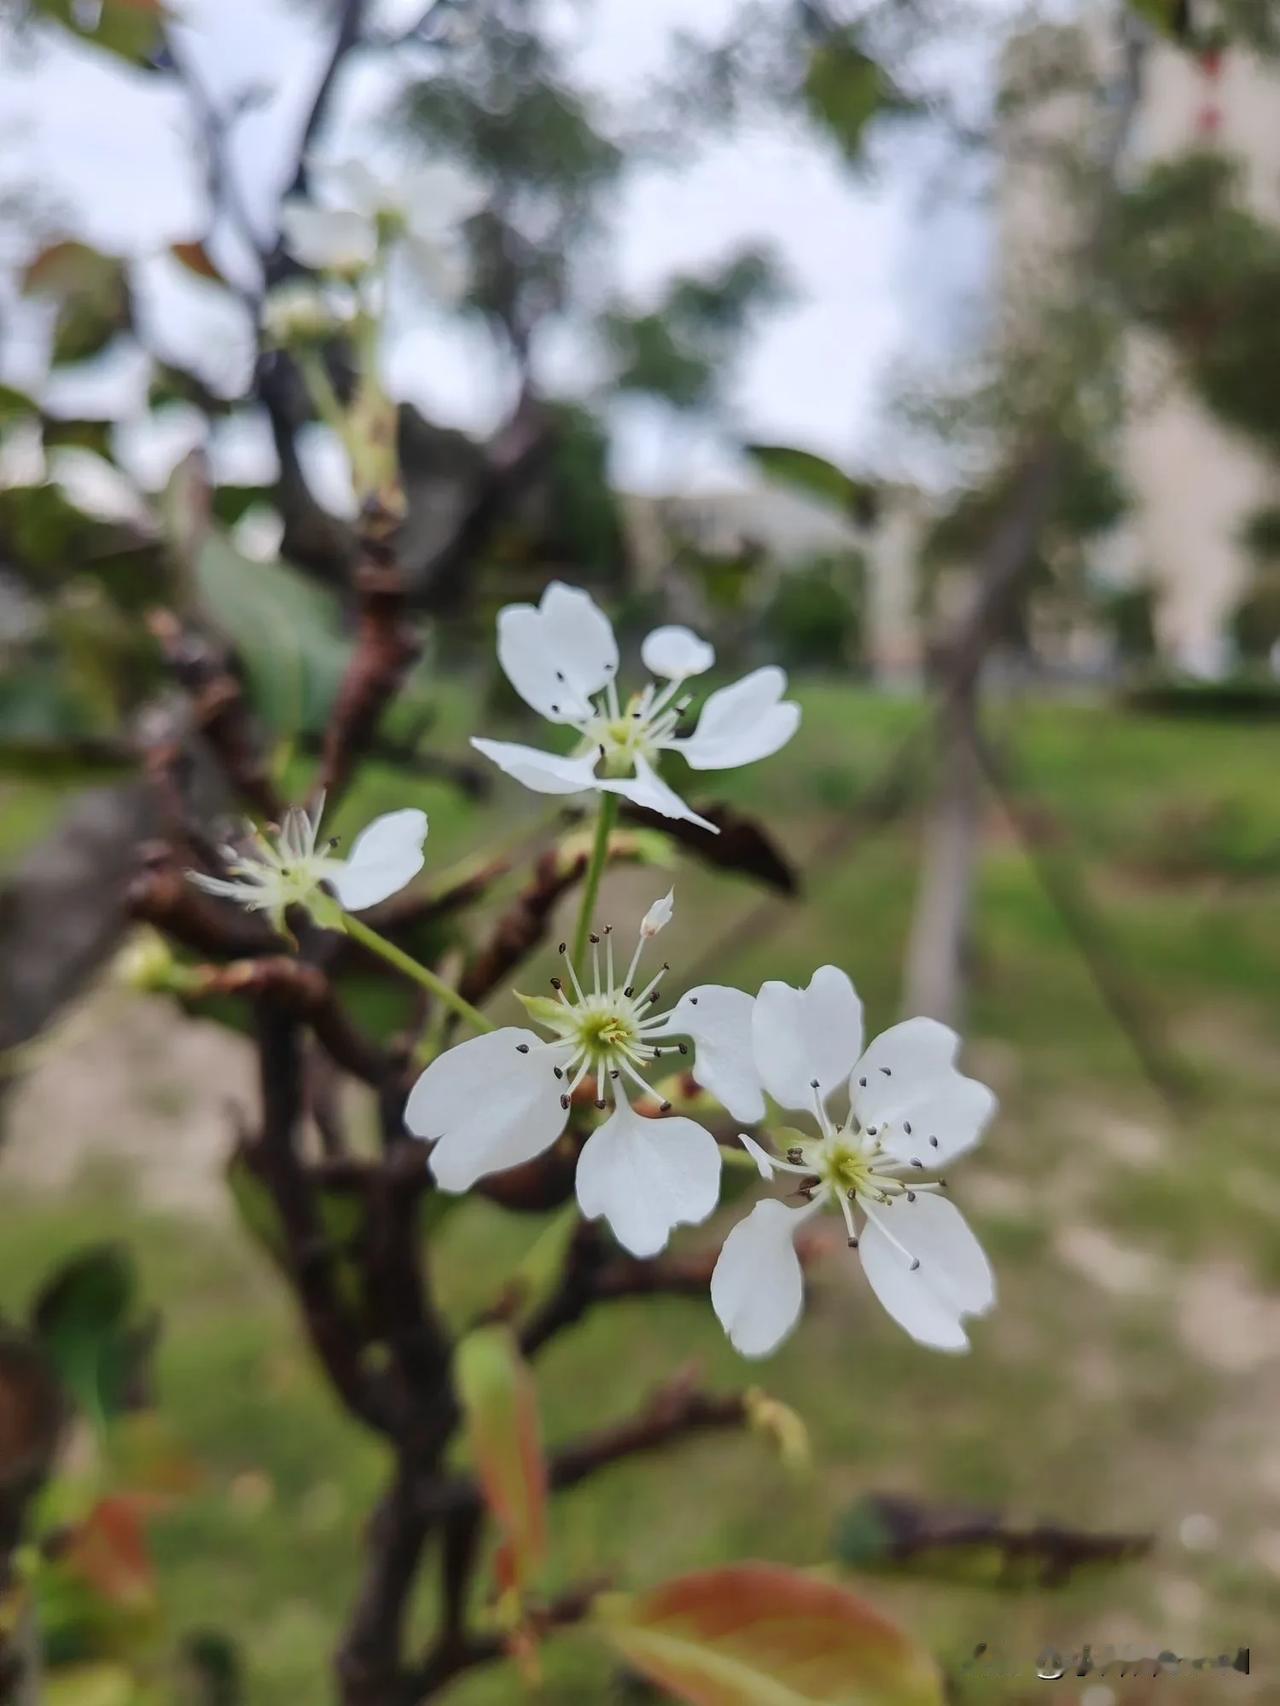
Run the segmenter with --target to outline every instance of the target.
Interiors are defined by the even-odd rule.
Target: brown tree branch
[[[334,800],[346,788],[355,760],[366,751],[375,736],[382,714],[397,692],[421,647],[407,617],[408,604],[403,579],[395,559],[393,518],[381,510],[366,517],[361,536],[361,559],[355,575],[360,617],[355,646],[329,720],[316,790]]]
[[[191,698],[195,728],[212,749],[228,779],[245,800],[270,821],[283,816],[284,804],[265,760],[260,733],[248,705],[243,685],[226,660],[206,639],[183,626],[171,611],[153,611],[148,624],[175,676]]]

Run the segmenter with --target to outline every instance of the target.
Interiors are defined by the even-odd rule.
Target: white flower
[[[264,299],[262,315],[263,330],[272,344],[311,343],[326,340],[350,320],[349,307],[336,303],[324,288],[303,278],[294,278],[274,288]]]
[[[817,1137],[787,1129],[785,1159],[776,1159],[745,1135],[741,1140],[766,1179],[778,1172],[800,1175],[809,1206],[792,1210],[777,1199],[763,1200],[727,1237],[712,1277],[713,1306],[735,1347],[746,1356],[767,1356],[789,1334],[802,1308],[802,1273],[793,1242],[797,1229],[823,1206],[838,1206],[872,1288],[890,1315],[920,1343],[948,1352],[968,1349],[963,1317],[985,1315],[995,1303],[995,1281],[987,1259],[957,1208],[941,1193],[946,1182],[926,1176],[975,1146],[997,1106],[993,1092],[954,1068],[959,1039],[949,1028],[925,1018],[911,1019],[884,1032],[862,1054],[862,1005],[845,973],[830,965],[818,969],[806,990],[771,981],[761,986],[752,1018],[752,1056],[764,1087],[784,1108],[807,1110],[819,1128]],[[837,1126],[828,1111],[828,1098],[848,1080],[849,1112]]]
[[[383,244],[405,259],[414,277],[439,300],[454,302],[466,288],[467,274],[458,234],[460,225],[476,211],[481,199],[472,182],[452,167],[436,166],[405,171],[386,183],[359,160],[336,163],[316,162],[312,169],[332,204],[319,204],[300,197],[289,198],[282,211],[282,228],[286,247],[301,263],[316,270],[346,276],[359,275],[372,266]]]
[[[550,1033],[550,1041],[527,1029],[511,1026],[452,1047],[428,1066],[410,1094],[404,1118],[410,1131],[434,1143],[430,1168],[445,1191],[463,1192],[483,1176],[528,1161],[552,1145],[564,1130],[573,1093],[582,1082],[594,1082],[597,1108],[606,1108],[606,1090],[613,1096],[613,1112],[589,1137],[577,1162],[577,1196],[584,1216],[606,1218],[619,1242],[638,1257],[658,1253],[676,1225],[705,1221],[718,1200],[721,1159],[715,1137],[687,1117],[643,1117],[630,1105],[628,1083],[649,1094],[643,1072],[661,1053],[687,1053],[686,1045],[660,1046],[671,1036],[688,1036],[696,1046],[695,1075],[739,1120],[760,1119],[765,1106],[750,1050],[751,996],[730,988],[707,984],[689,991],[665,1016],[653,1014],[665,965],[640,987],[636,978],[645,946],[657,927],[643,930],[623,976],[615,975],[612,931],[593,938],[593,976],[590,990],[584,990],[566,954],[568,986],[554,978],[555,998],[522,998],[534,1022]],[[670,916],[670,896],[649,912],[646,925],[664,906]]]
[[[562,758],[524,745],[473,738],[472,745],[532,791],[566,795],[591,790],[612,792],[666,816],[716,828],[691,810],[660,778],[655,767],[663,751],[678,751],[694,770],[734,768],[771,755],[789,742],[800,722],[800,708],[784,699],[786,675],[777,667],[764,667],[708,697],[693,735],[676,734],[685,703],[678,697],[684,681],[712,666],[715,651],[686,628],[664,627],[648,635],[641,652],[646,666],[667,685],[649,684],[622,707],[615,682],[619,656],[611,624],[586,592],[553,581],[537,606],[521,604],[504,607],[498,618],[498,658],[519,696],[551,722],[576,727],[582,739],[574,755]]]
[[[424,867],[423,845],[429,827],[426,815],[418,809],[403,809],[377,818],[357,836],[347,859],[333,856],[334,843],[316,844],[323,803],[322,799],[312,815],[292,807],[274,841],[250,827],[247,847],[225,845],[221,850],[229,873],[226,879],[189,871],[190,880],[206,892],[232,900],[251,911],[264,911],[279,932],[285,931],[285,913],[290,906],[300,905],[325,922],[335,910],[326,888],[331,889],[344,910],[363,911],[398,891]]]

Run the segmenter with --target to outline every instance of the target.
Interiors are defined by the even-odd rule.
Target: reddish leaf
[[[504,1538],[498,1566],[504,1587],[525,1588],[545,1561],[547,1480],[533,1380],[510,1331],[503,1325],[479,1327],[460,1342],[455,1355],[455,1374],[470,1446],[485,1499]]]
[[[781,1566],[750,1563],[684,1576],[642,1595],[601,1603],[602,1630],[631,1666],[690,1706],[943,1706],[940,1674],[927,1654],[867,1603],[847,1589]]]
[[[121,1607],[140,1607],[152,1604],[155,1594],[155,1582],[146,1540],[145,1519],[154,1505],[146,1496],[116,1495],[102,1499],[76,1529],[61,1556],[63,1563],[107,1600]]]
[[[173,258],[189,271],[198,276],[221,283],[225,282],[224,276],[209,255],[203,243],[199,241],[173,243],[169,251]]]

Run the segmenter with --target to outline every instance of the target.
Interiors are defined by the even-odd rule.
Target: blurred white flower
[[[941,1194],[946,1181],[926,1176],[976,1145],[997,1106],[991,1090],[955,1070],[958,1036],[932,1019],[915,1018],[888,1029],[862,1053],[862,1006],[847,975],[830,965],[820,968],[803,991],[775,981],[762,985],[752,1014],[752,1054],[762,1085],[783,1108],[807,1110],[818,1126],[817,1138],[787,1129],[785,1158],[776,1159],[745,1135],[741,1139],[765,1179],[779,1172],[800,1176],[808,1206],[793,1210],[777,1199],[765,1199],[728,1235],[712,1276],[713,1308],[736,1348],[746,1356],[766,1356],[784,1340],[799,1318],[803,1296],[802,1271],[792,1240],[800,1227],[824,1206],[839,1207],[872,1288],[887,1311],[917,1342],[954,1353],[969,1348],[963,1318],[988,1313],[995,1301],[995,1279],[984,1253],[956,1207]],[[849,1112],[838,1126],[828,1112],[828,1098],[848,1081]]]
[[[474,183],[457,169],[442,165],[404,170],[385,182],[359,160],[313,164],[312,172],[330,200],[320,204],[298,196],[288,199],[281,214],[285,246],[305,266],[343,276],[357,276],[371,268],[382,246],[406,263],[412,277],[437,300],[454,302],[466,288],[467,272],[459,227],[480,207],[483,198]]]
[[[312,281],[296,278],[275,287],[264,300],[262,314],[263,329],[270,343],[283,346],[324,341],[351,320],[351,305],[340,305],[327,290]]]
[[[693,735],[676,733],[686,703],[678,697],[685,680],[712,667],[714,649],[685,628],[663,627],[648,635],[641,652],[647,668],[666,685],[649,684],[622,706],[615,682],[619,654],[611,624],[587,593],[556,581],[547,586],[539,605],[509,605],[498,613],[498,656],[506,675],[522,698],[551,722],[577,728],[582,739],[574,755],[562,757],[520,744],[473,738],[473,746],[532,791],[569,795],[588,790],[614,792],[638,805],[715,831],[715,826],[693,812],[660,778],[655,767],[663,751],[678,751],[693,769],[731,769],[772,755],[792,738],[801,720],[799,707],[783,700],[787,676],[777,667],[764,667],[708,697]]]
[[[328,886],[343,909],[360,912],[403,888],[424,866],[423,844],[429,827],[425,813],[416,809],[401,810],[377,818],[357,836],[347,859],[333,855],[334,842],[317,843],[323,799],[312,814],[293,807],[273,840],[250,828],[246,846],[225,845],[221,850],[229,874],[224,878],[191,871],[188,878],[205,892],[233,901],[249,910],[266,912],[276,930],[285,933],[285,911],[294,904],[305,908],[324,923],[336,912]]]
[[[654,931],[643,929],[626,970],[616,975],[612,932],[594,937],[591,989],[584,989],[565,953],[567,980],[553,979],[555,997],[522,998],[532,1021],[550,1034],[550,1041],[525,1028],[507,1027],[457,1045],[428,1065],[409,1096],[404,1120],[413,1133],[434,1143],[429,1165],[445,1191],[463,1192],[483,1176],[524,1163],[551,1146],[564,1130],[574,1090],[593,1080],[599,1109],[611,1094],[614,1112],[590,1135],[578,1159],[576,1185],[580,1209],[588,1218],[605,1217],[619,1243],[640,1257],[661,1251],[675,1226],[705,1221],[718,1200],[721,1160],[715,1137],[690,1117],[644,1117],[631,1106],[626,1084],[650,1093],[643,1072],[664,1053],[687,1053],[685,1044],[663,1045],[672,1036],[687,1036],[695,1045],[694,1075],[739,1120],[758,1120],[765,1108],[750,1049],[751,998],[741,991],[711,984],[692,989],[665,1015],[653,1014],[665,965],[642,985],[636,983],[643,952]],[[670,896],[657,905],[670,916]]]

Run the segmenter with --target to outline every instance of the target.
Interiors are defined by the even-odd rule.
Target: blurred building
[[[1212,415],[1186,384],[1168,344],[1136,329],[1128,335],[1124,376],[1126,404],[1116,455],[1133,503],[1119,536],[1108,541],[1100,568],[1116,582],[1151,586],[1156,646],[1167,661],[1198,674],[1219,675],[1233,662],[1231,621],[1256,571],[1240,533],[1249,514],[1276,500],[1278,470],[1253,444]],[[1073,200],[1072,172],[1105,119],[1106,92],[1121,74],[1121,30],[1133,12],[1119,0],[1086,0],[1078,24],[1036,26],[1011,39],[1004,69],[1006,88],[1021,90],[1006,132],[998,205],[1000,318],[1006,348],[1039,336],[1052,313],[1080,289],[1081,202]],[[1239,158],[1247,207],[1258,216],[1280,222],[1280,71],[1240,45],[1198,55],[1155,33],[1142,46],[1138,104],[1120,170],[1132,182],[1158,161],[1207,145]]]

